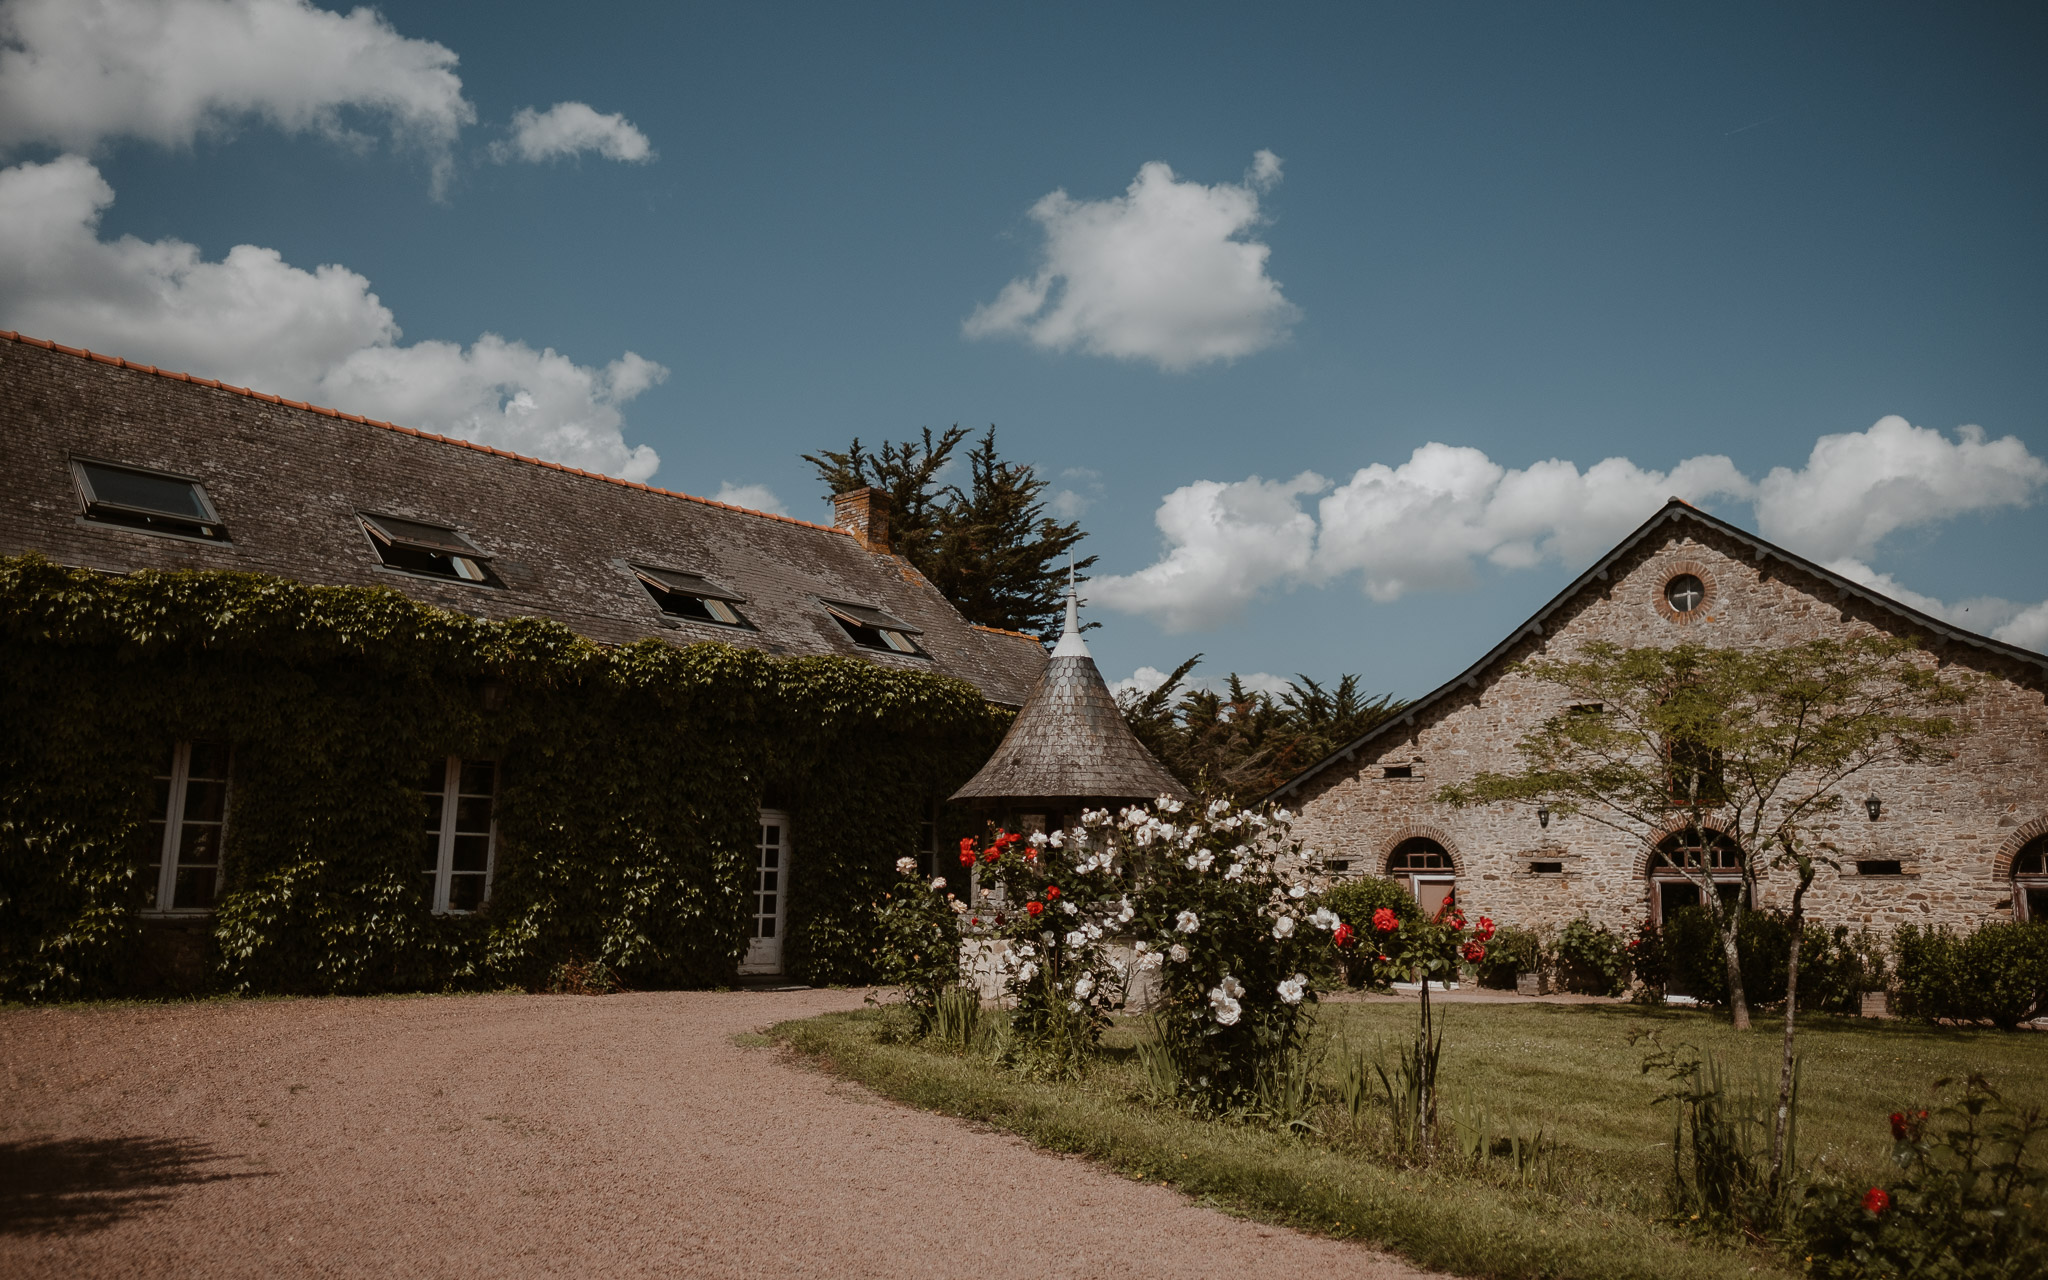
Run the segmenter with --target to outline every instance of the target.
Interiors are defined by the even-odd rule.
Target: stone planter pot
[[[1516,989],[1518,994],[1525,996],[1537,996],[1549,994],[1549,988],[1545,976],[1540,972],[1518,972],[1516,978]]]

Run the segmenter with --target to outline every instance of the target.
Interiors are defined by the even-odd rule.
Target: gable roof
[[[36,550],[60,562],[122,573],[144,568],[242,570],[320,584],[389,587],[434,605],[496,620],[547,617],[601,643],[720,641],[780,654],[853,656],[898,669],[935,671],[969,681],[993,702],[1020,706],[1047,660],[1043,647],[1027,636],[972,626],[907,560],[868,549],[845,529],[755,511],[0,331],[0,555]],[[79,457],[176,474],[203,483],[230,536],[211,543],[83,520],[69,463]],[[482,586],[405,573],[382,564],[372,545],[364,515],[459,531],[500,581]],[[692,575],[735,597],[748,628],[664,614],[641,580],[640,569]],[[897,617],[917,632],[921,656],[860,648],[823,603],[824,599]]]
[[[1349,759],[1375,740],[1413,725],[1418,717],[1461,690],[1478,688],[1487,673],[1527,637],[1544,634],[1548,621],[1594,583],[1609,579],[1613,565],[1672,525],[1690,522],[1747,546],[1755,560],[1775,559],[1827,583],[1843,597],[1856,597],[1896,617],[1913,628],[2002,658],[2036,667],[2048,675],[2048,656],[1971,632],[1921,612],[1673,497],[1659,510],[1465,671],[1408,705],[1402,712],[1342,746],[1277,787],[1267,799],[1282,797],[1334,765]]]

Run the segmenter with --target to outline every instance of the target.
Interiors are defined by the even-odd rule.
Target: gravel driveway
[[[898,1106],[732,1038],[783,1019],[860,1005],[861,992],[807,991],[307,1000],[0,1012],[0,1276],[201,1276],[1146,1277],[1337,1275],[1372,1280],[1423,1274],[1367,1249],[1238,1220],[1002,1135]]]

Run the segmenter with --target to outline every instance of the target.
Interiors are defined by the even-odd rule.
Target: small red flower
[[[995,918],[995,923],[999,928],[1007,923],[1005,913],[998,913]]]
[[[1489,917],[1481,916],[1479,920],[1479,927],[1475,934],[1476,940],[1483,943],[1490,940],[1496,931],[1494,922]]]
[[[975,861],[975,853],[970,849],[963,849],[960,855],[960,863],[964,866],[972,866]]]
[[[1892,1199],[1886,1191],[1881,1188],[1871,1187],[1862,1199],[1863,1207],[1874,1215],[1881,1215],[1888,1210],[1892,1203]]]
[[[1334,944],[1341,949],[1350,947],[1355,939],[1355,933],[1349,924],[1340,922],[1333,936]]]
[[[1057,900],[1060,896],[1060,891],[1057,886],[1048,886],[1046,890],[1046,896],[1048,900]]]
[[[1373,915],[1372,922],[1375,929],[1381,933],[1390,933],[1398,928],[1399,922],[1397,915],[1392,909],[1383,907],[1376,910]]]
[[[1001,853],[999,848],[991,847],[983,856],[983,860],[987,863],[992,865],[998,861]]]
[[[1894,1139],[1898,1141],[1904,1141],[1908,1136],[1908,1126],[1906,1118],[1903,1113],[1895,1112],[1890,1114],[1889,1121]]]
[[[994,843],[997,848],[1006,848],[1022,839],[1022,836],[1016,833],[1000,832],[996,837]]]
[[[974,849],[976,843],[974,837],[973,836],[963,837],[959,844],[959,848],[963,853],[968,852]]]
[[[1026,910],[1028,914],[1034,918],[1041,914],[1044,909],[1044,904],[1036,901],[1031,901],[1026,904]]]
[[[1389,963],[1389,958],[1386,954],[1381,954],[1377,958],[1380,963]]]
[[[1462,954],[1467,961],[1475,964],[1482,960],[1486,954],[1485,947],[1476,942],[1469,942],[1462,949]]]
[[[977,916],[970,919],[970,925],[978,926],[980,923],[980,918]]]

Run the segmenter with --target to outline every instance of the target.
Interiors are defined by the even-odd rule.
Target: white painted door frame
[[[738,970],[743,975],[780,975],[783,971],[783,953],[786,928],[791,846],[789,814],[785,811],[764,809],[759,812],[756,846],[754,891],[755,905],[751,916],[752,930],[745,957]]]

